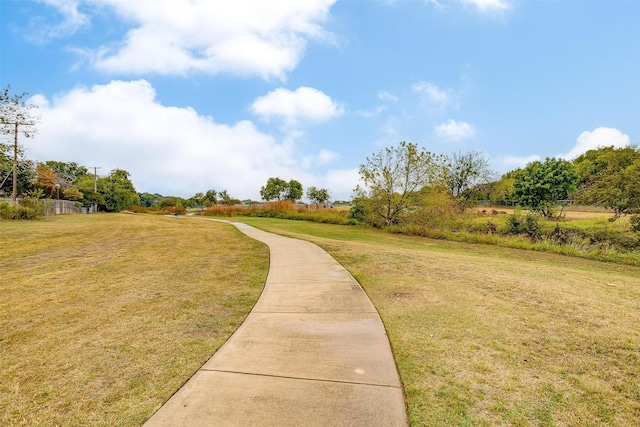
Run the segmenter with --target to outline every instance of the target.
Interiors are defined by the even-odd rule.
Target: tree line
[[[443,212],[464,212],[477,204],[479,200],[487,200],[495,204],[512,204],[535,211],[549,219],[560,214],[564,203],[571,201],[579,204],[601,206],[614,211],[613,221],[621,215],[630,214],[634,223],[640,221],[640,148],[632,146],[622,148],[606,147],[589,150],[572,161],[556,158],[547,158],[543,161],[534,161],[524,167],[509,172],[498,178],[490,168],[488,158],[478,151],[460,152],[449,155],[438,155],[425,150],[412,143],[402,142],[396,146],[384,148],[366,159],[359,169],[362,186],[358,186],[354,192],[352,215],[362,221],[380,227],[417,223]]]
[[[590,150],[571,161],[555,158],[536,161],[498,177],[489,166],[489,159],[479,151],[460,152],[444,155],[432,153],[409,142],[400,142],[397,146],[385,148],[367,158],[359,169],[361,185],[354,189],[351,213],[353,218],[380,227],[423,221],[430,216],[442,215],[447,212],[461,213],[477,204],[479,200],[487,200],[494,204],[513,204],[535,211],[546,217],[553,217],[563,200],[572,200],[579,204],[600,206],[614,210],[613,220],[629,213],[640,224],[640,150],[635,146],[619,148],[606,147]],[[101,177],[75,162],[48,161],[39,164],[28,159],[18,144],[18,136],[32,137],[38,120],[23,100],[26,94],[12,95],[8,85],[0,94],[0,134],[14,137],[15,144],[0,143],[0,193],[25,196],[31,199],[60,198],[86,205],[96,205],[101,211],[116,212],[136,206],[185,208],[256,203],[250,200],[241,201],[231,196],[227,190],[199,192],[187,199],[148,193],[137,193],[126,170],[116,169]],[[259,191],[264,201],[299,201],[305,193],[302,184],[293,178],[288,181],[272,176]],[[306,192],[307,198],[316,206],[330,201],[329,189],[310,186]],[[7,180],[15,175],[15,185]]]

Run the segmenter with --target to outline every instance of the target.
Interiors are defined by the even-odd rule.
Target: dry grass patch
[[[326,249],[359,280],[379,311],[387,329],[405,388],[412,426],[450,425],[521,426],[613,426],[637,425],[640,415],[640,268],[597,262],[558,255],[480,245],[474,245],[387,234],[360,228],[274,220],[246,220],[259,228],[314,241]]]
[[[0,307],[0,425],[63,425],[67,426],[104,425],[140,425],[218,349],[243,320],[261,292],[268,268],[268,248],[242,235],[233,227],[209,221],[189,221],[158,215],[63,215],[45,221],[0,223],[0,265],[2,277]]]

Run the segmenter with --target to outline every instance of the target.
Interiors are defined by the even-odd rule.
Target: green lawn
[[[482,245],[475,245],[388,234],[365,228],[328,225],[297,221],[244,218],[240,220],[269,231],[310,240],[325,248],[358,279],[381,314],[390,338],[407,397],[410,419],[414,426],[454,425],[581,426],[639,425],[640,412],[640,268],[587,260],[560,255]]]

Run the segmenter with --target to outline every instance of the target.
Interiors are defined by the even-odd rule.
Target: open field
[[[359,280],[380,312],[388,332],[405,388],[412,426],[454,425],[581,426],[639,425],[640,402],[640,268],[517,249],[450,242],[385,233],[366,228],[261,218],[236,218],[268,231],[310,240],[325,248]],[[139,425],[221,345],[251,308],[265,280],[268,261],[267,249],[229,226],[215,222],[144,215],[115,215],[62,216],[44,221],[0,223],[0,270],[2,275],[0,307],[0,425]]]
[[[452,425],[581,426],[630,426],[639,424],[640,412],[640,268],[599,262],[558,255],[483,245],[475,245],[388,234],[369,229],[270,219],[242,218],[242,221],[266,230],[313,241],[326,249],[358,279],[380,312],[388,332],[405,388],[411,421],[414,426]]]
[[[261,292],[268,268],[268,248],[247,238],[232,227],[209,221],[185,221],[150,215],[101,214],[60,216],[41,221],[0,222],[0,426],[139,426],[220,347],[243,320]]]

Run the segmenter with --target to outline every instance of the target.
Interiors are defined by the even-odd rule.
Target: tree
[[[235,199],[229,195],[227,190],[225,189],[218,193],[220,204],[229,206],[232,205],[239,204],[242,202],[238,199]]]
[[[580,184],[576,198],[580,203],[598,205],[615,210],[612,220],[616,220],[620,216],[626,214],[640,213],[640,149],[631,146],[616,149],[612,147],[605,147],[588,151],[574,160],[575,165],[580,177]]]
[[[470,151],[466,153],[458,152],[445,157],[445,184],[451,195],[455,200],[460,211],[464,212],[466,208],[470,207],[477,198],[478,194],[483,190],[482,186],[491,182],[494,178],[494,173],[490,167],[488,158],[482,153],[478,151]]]
[[[292,179],[288,182],[281,179],[271,177],[273,178],[269,178],[265,186],[261,187],[260,192],[261,197],[266,201],[275,200],[289,200],[294,202],[303,196],[303,188],[301,183]]]
[[[307,196],[310,200],[310,201],[316,205],[324,204],[325,202],[329,201],[330,197],[328,189],[322,188],[319,189],[314,186],[312,186],[307,189]]]
[[[18,147],[16,183],[16,197],[23,195],[34,189],[34,184],[37,178],[36,171],[36,166],[33,161],[26,159],[22,149]],[[12,147],[8,145],[0,143],[0,194],[6,194],[11,195],[13,192],[13,178],[12,180],[14,165],[14,151]]]
[[[36,166],[37,179],[35,184],[38,188],[42,189],[45,195],[53,199],[56,195],[56,184],[58,191],[61,187],[59,181],[60,181],[56,173],[44,164],[41,163]]]
[[[363,203],[368,221],[374,225],[383,226],[398,224],[402,213],[417,199],[418,193],[423,187],[430,186],[442,179],[442,167],[439,158],[427,151],[421,150],[413,143],[402,142],[396,147],[386,148],[366,159],[366,163],[360,166],[360,177],[365,187],[356,187],[356,197]]]
[[[81,176],[74,184],[74,187],[82,194],[81,201],[83,205],[88,205],[105,206],[105,201],[103,195],[98,192],[94,191],[94,176],[88,175],[89,174]]]
[[[284,198],[286,200],[290,200],[291,202],[295,202],[301,198],[303,194],[303,187],[301,183],[295,180],[291,179],[287,184],[285,193]]]
[[[153,194],[146,192],[142,193],[137,193],[140,200],[140,206],[149,208],[154,207],[158,207],[159,203],[163,196],[157,193]]]
[[[118,212],[127,209],[132,206],[136,205],[140,205],[140,200],[130,179],[127,171],[119,169],[113,169],[107,177],[98,179],[98,191],[104,199],[103,208],[110,212]]]
[[[536,161],[528,164],[521,172],[516,175],[514,183],[514,199],[522,206],[541,212],[544,217],[552,217],[552,208],[557,205],[557,201],[567,199],[571,193],[575,191],[578,179],[578,175],[572,163],[563,159],[547,158],[544,162]]]
[[[22,99],[27,95],[26,93],[11,95],[9,84],[4,90],[0,91],[0,135],[13,135],[13,161],[11,169],[13,172],[12,189],[12,193],[14,204],[19,193],[24,193],[27,189],[23,182],[22,190],[18,186],[20,167],[18,160],[19,148],[18,143],[19,133],[28,138],[34,135],[37,119],[33,113],[34,105],[26,104]],[[5,144],[3,151],[7,148]]]
[[[205,193],[204,198],[205,203],[210,206],[213,205],[217,204],[217,199],[218,193],[215,189],[210,189]]]
[[[67,188],[71,186],[79,178],[88,174],[88,169],[73,162],[46,161],[44,164],[56,174],[59,180],[59,183],[62,187]]]
[[[201,192],[197,192],[191,199],[193,203],[193,205],[199,207],[201,211],[201,213],[204,209],[205,195]]]

